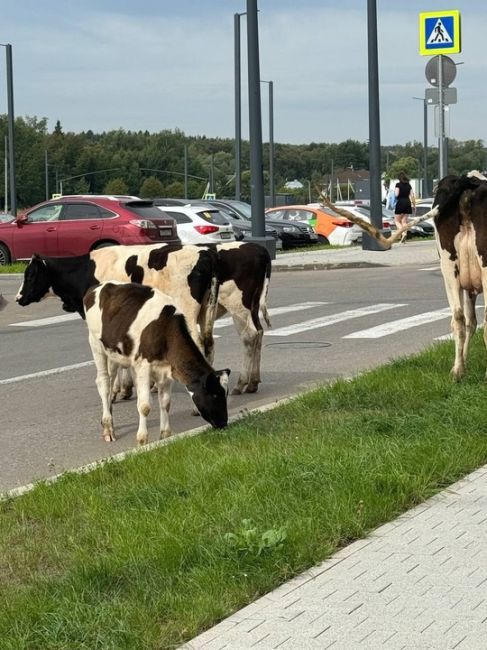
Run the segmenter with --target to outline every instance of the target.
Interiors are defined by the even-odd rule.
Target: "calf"
[[[171,431],[168,417],[173,379],[185,385],[198,411],[209,423],[218,428],[226,426],[228,421],[227,404],[226,400],[229,370],[215,371],[208,363],[190,334],[184,316],[178,311],[171,298],[156,289],[131,283],[105,282],[88,290],[83,300],[89,334],[89,340],[97,370],[97,386],[103,407],[102,424],[104,441],[115,440],[111,407],[111,389],[117,366],[129,367],[133,370],[137,391],[137,407],[139,414],[139,424],[136,441],[141,445],[147,443],[147,417],[151,408],[150,386],[152,379],[157,384],[160,410],[160,438],[171,436]]]
[[[444,178],[439,182],[435,196],[434,204],[439,212],[434,221],[442,275],[450,308],[452,312],[451,328],[455,343],[455,360],[451,371],[454,379],[459,380],[464,375],[469,342],[477,327],[475,307],[477,295],[487,290],[487,178],[477,172],[471,172],[460,177],[451,175]],[[487,314],[484,308],[484,340],[487,346]]]

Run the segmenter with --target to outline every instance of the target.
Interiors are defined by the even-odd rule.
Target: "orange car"
[[[311,226],[317,234],[320,243],[345,246],[353,243],[352,233],[351,230],[354,224],[347,219],[339,215],[329,208],[306,205],[286,205],[268,209],[265,213],[274,219],[304,222]]]

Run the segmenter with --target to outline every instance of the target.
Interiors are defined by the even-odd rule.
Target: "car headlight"
[[[294,233],[299,232],[298,228],[294,227],[296,226],[289,225],[289,226],[287,225],[282,227],[283,232]]]

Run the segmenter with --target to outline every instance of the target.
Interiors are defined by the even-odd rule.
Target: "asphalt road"
[[[449,312],[438,263],[427,266],[391,267],[274,273],[269,295],[273,328],[264,335],[262,382],[257,395],[229,396],[229,412],[234,415],[297,393],[318,382],[327,382],[337,377],[350,376],[398,357],[419,351],[449,331]],[[81,319],[59,320],[64,315],[56,298],[23,308],[15,305],[14,298],[20,279],[9,276],[0,276],[0,291],[10,302],[0,314],[0,408],[2,426],[0,430],[0,490],[9,489],[134,447],[137,418],[135,401],[121,402],[113,406],[117,441],[111,444],[101,441],[99,423],[101,410],[85,325]],[[228,367],[232,369],[231,386],[236,380],[241,362],[240,342],[229,319],[217,322],[215,368]],[[190,415],[190,400],[183,387],[176,386],[171,412],[172,429],[177,433],[202,425],[201,418]],[[150,441],[157,438],[158,414],[155,408],[150,416]],[[55,322],[43,320],[55,316]]]

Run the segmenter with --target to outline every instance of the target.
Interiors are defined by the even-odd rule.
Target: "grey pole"
[[[240,44],[240,13],[234,13],[234,60],[235,70],[234,74],[235,92],[235,165],[235,200],[241,200],[241,67]]]
[[[443,66],[442,64],[443,60],[442,55],[438,55],[438,77],[439,99],[439,138],[438,142],[439,156],[439,179],[441,180],[445,175],[444,141],[444,106],[443,83]]]
[[[379,97],[378,59],[377,36],[377,15],[376,0],[367,0],[368,46],[368,101],[369,115],[369,156],[371,224],[380,230],[382,229],[381,177],[380,152],[380,120]],[[367,250],[385,250],[373,237],[364,232],[362,239],[362,249]]]
[[[275,207],[275,195],[274,172],[274,120],[273,97],[273,81],[269,81],[269,163],[270,185],[270,193],[271,207]]]
[[[188,200],[188,157],[187,144],[184,144],[184,198]]]
[[[47,148],[44,152],[45,172],[45,196],[46,202],[49,198],[49,187],[48,166],[48,157]]]
[[[330,184],[330,202],[333,203],[334,191],[334,161],[332,158],[331,163]]]
[[[429,190],[428,173],[428,110],[428,105],[426,100],[424,97],[423,102],[424,131],[423,155],[424,177],[424,187],[423,189],[425,198],[430,196]]]
[[[8,138],[9,137],[5,136],[4,141],[5,152],[4,153],[4,194],[5,192],[4,209],[5,213],[9,212],[8,211]]]
[[[7,80],[8,110],[8,127],[9,149],[10,185],[10,192],[11,196],[10,200],[11,208],[10,212],[15,217],[17,213],[16,187],[15,164],[14,110],[13,91],[13,77],[12,54],[12,46],[7,43],[6,48]]]
[[[428,104],[426,98],[418,97],[413,97],[413,99],[423,101],[423,197],[429,197],[429,191],[428,172],[427,168],[428,154],[428,110],[427,112]]]
[[[269,81],[261,80],[261,83],[267,83],[269,90],[269,191],[270,207],[275,207],[275,194],[274,171],[274,133],[273,124],[274,120],[273,97],[273,81]]]
[[[250,155],[251,187],[251,198],[252,238],[265,240],[263,173],[262,146],[261,100],[260,87],[259,53],[257,7],[257,0],[247,0],[247,30],[249,117]]]

